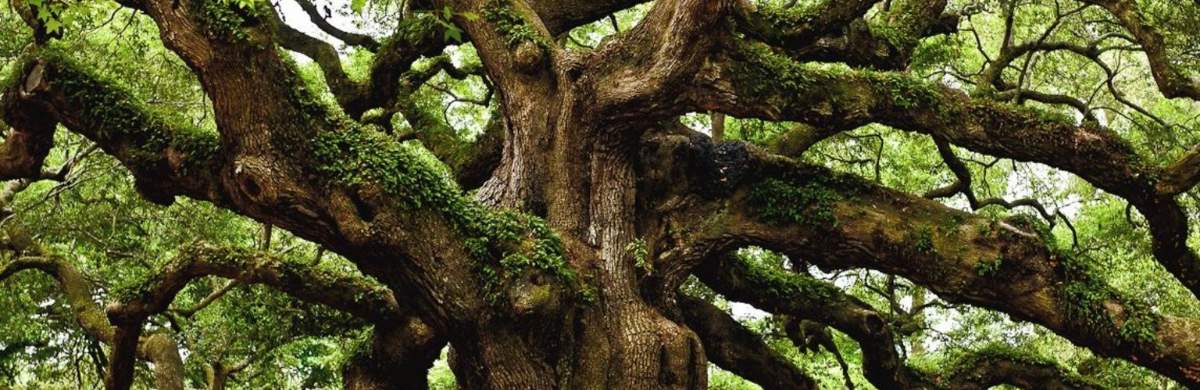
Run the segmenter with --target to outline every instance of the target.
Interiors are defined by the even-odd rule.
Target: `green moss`
[[[1060,255],[1055,255],[1062,257],[1062,270],[1067,281],[1061,288],[1060,302],[1069,319],[1088,328],[1091,332],[1123,343],[1154,346],[1158,343],[1156,335],[1160,317],[1152,310],[1147,302],[1125,296],[1099,278],[1100,273],[1093,261],[1088,258]],[[1123,309],[1121,313],[1114,313],[1105,307],[1107,303],[1118,303]]]
[[[786,107],[797,102],[809,103],[826,101],[846,111],[865,102],[889,104],[896,109],[910,109],[918,107],[928,107],[939,110],[941,116],[950,116],[941,111],[947,104],[941,104],[943,93],[939,85],[931,81],[896,72],[883,72],[867,70],[852,70],[839,65],[799,63],[782,54],[777,53],[765,45],[741,42],[738,47],[739,60],[730,67],[729,73],[739,94],[745,96],[766,96],[774,106]],[[836,79],[863,82],[859,83],[832,82]],[[807,107],[792,107],[797,110],[813,110]],[[830,86],[843,86],[847,89],[830,89]]]
[[[774,178],[769,178],[756,185],[749,195],[750,204],[767,223],[794,223],[822,227],[833,227],[838,223],[833,209],[834,203],[842,198],[840,194],[829,186],[821,178],[811,179],[802,183],[796,183]]]
[[[927,226],[922,226],[909,232],[909,240],[912,244],[912,248],[918,253],[923,254],[930,254],[935,253],[935,249],[933,241],[933,233],[931,228]]]
[[[757,12],[768,23],[769,31],[787,31],[797,26],[801,26],[812,22],[819,14],[820,8],[809,4],[797,4],[787,7],[771,4],[766,4],[760,8]]]
[[[483,18],[495,25],[497,30],[504,38],[507,45],[513,48],[524,42],[533,42],[544,45],[540,36],[531,24],[513,8],[509,0],[491,0],[482,13]]]
[[[862,71],[858,73],[870,82],[875,91],[875,96],[887,96],[891,98],[891,104],[895,107],[901,109],[909,109],[919,107],[940,107],[938,103],[941,96],[940,88],[934,83],[927,80],[916,78],[909,75],[892,72]]]
[[[975,264],[974,268],[977,275],[981,277],[987,277],[992,276],[998,273],[1004,261],[1003,257],[998,257],[992,260],[982,260]]]
[[[636,268],[642,269],[648,273],[652,271],[653,264],[648,261],[649,252],[645,240],[638,238],[628,244],[625,249],[628,254],[634,258]]]
[[[201,12],[201,20],[211,36],[223,39],[230,42],[243,41],[249,39],[249,34],[243,27],[257,24],[259,20],[257,7],[262,6],[263,2],[256,0],[193,0],[194,7]]]
[[[41,50],[40,57],[49,63],[50,80],[68,98],[68,103],[82,111],[79,119],[90,134],[86,134],[97,143],[126,146],[113,151],[115,156],[133,169],[153,168],[164,160],[163,153],[169,148],[181,154],[183,165],[180,169],[186,172],[208,162],[217,151],[218,141],[216,133],[192,126],[185,120],[175,118],[146,106],[141,100],[114,82],[94,72],[90,68],[77,63],[56,48],[51,47]]]
[[[444,216],[461,233],[469,238],[465,242],[467,249],[480,263],[480,270],[489,297],[495,302],[530,269],[552,277],[559,283],[580,293],[580,298],[587,298],[586,288],[566,261],[565,251],[558,236],[539,218],[517,212],[490,210],[465,196],[434,157],[413,143],[397,143],[381,133],[362,128],[353,128],[345,131],[321,133],[314,142],[314,153],[318,161],[319,171],[339,184],[352,187],[371,185],[379,186],[387,193],[396,197],[400,206],[409,209],[431,209]]]
[[[773,265],[762,264],[762,262],[740,253],[736,258],[735,263],[728,266],[740,268],[748,280],[755,284],[756,289],[777,298],[781,303],[793,300],[805,300],[809,301],[808,305],[825,305],[842,301],[846,297],[844,293],[834,285],[806,275],[787,271]]]
[[[1064,374],[1063,378],[1068,384],[1072,384],[1081,388],[1092,388],[1097,386],[1077,374],[1074,370],[1060,365],[1053,359],[1035,351],[1029,346],[1015,346],[1003,343],[993,342],[972,351],[965,351],[954,349],[942,358],[930,365],[933,370],[926,373],[926,377],[942,377],[949,378],[970,373],[988,361],[1010,361],[1034,366],[1051,367]]]
[[[29,61],[29,57],[20,57],[18,60],[6,65],[5,67],[0,67],[0,71],[7,70],[7,71],[0,75],[0,92],[4,91],[18,83]]]
[[[734,63],[729,71],[735,87],[739,89],[739,95],[748,96],[772,96],[779,95],[791,97],[798,95],[797,99],[816,92],[814,87],[821,84],[821,80],[831,76],[818,67],[798,63],[783,55],[776,53],[766,45],[739,42],[738,53],[741,60]]]

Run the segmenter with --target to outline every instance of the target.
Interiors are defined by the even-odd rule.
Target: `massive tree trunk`
[[[445,341],[451,345],[451,365],[461,387],[469,389],[704,389],[708,360],[772,386],[813,387],[813,380],[746,336],[748,332],[712,308],[676,295],[687,276],[696,274],[714,289],[773,312],[828,324],[863,342],[867,377],[879,388],[943,387],[907,368],[892,348],[896,340],[882,318],[864,303],[797,275],[778,276],[724,260],[739,247],[759,245],[830,268],[866,267],[909,278],[948,299],[993,308],[1036,322],[1104,355],[1127,358],[1189,385],[1200,385],[1200,354],[1188,335],[1200,327],[1195,321],[1148,313],[1057,252],[1029,226],[991,221],[734,142],[717,142],[680,126],[674,119],[689,111],[820,124],[790,146],[801,150],[837,132],[877,121],[972,149],[1060,167],[1130,200],[1150,218],[1157,256],[1187,287],[1200,291],[1200,266],[1182,238],[1188,229],[1179,205],[1155,186],[1160,170],[1139,165],[1131,150],[1110,131],[1056,121],[899,75],[809,67],[795,62],[843,55],[848,64],[901,69],[919,38],[945,30],[944,1],[897,1],[881,16],[906,40],[863,35],[855,21],[876,2],[848,0],[785,32],[769,31],[751,5],[730,0],[658,0],[638,25],[583,53],[554,44],[557,35],[638,1],[584,2],[473,0],[416,2],[423,7],[441,10],[466,31],[502,104],[483,147],[459,145],[411,102],[411,84],[432,76],[402,71],[422,55],[440,52],[441,27],[427,17],[405,21],[402,36],[381,44],[362,37],[349,40],[378,51],[367,83],[348,79],[332,48],[285,26],[272,9],[234,10],[233,25],[214,22],[205,1],[127,0],[158,23],[164,42],[195,72],[216,113],[217,135],[170,123],[136,105],[136,99],[47,46],[31,50],[4,97],[4,118],[17,128],[0,152],[1,176],[21,177],[44,160],[57,123],[94,141],[128,168],[145,198],[168,205],[178,195],[204,200],[319,243],[347,258],[390,290],[370,296],[387,309],[373,311],[338,292],[312,293],[289,268],[255,264],[181,266],[181,275],[228,274],[262,283],[366,317],[376,326],[372,342],[343,369],[347,389],[425,388],[425,372]],[[161,311],[188,280],[167,272],[154,299],[109,309],[108,316],[118,325],[109,384],[116,388],[129,387],[139,333],[147,317]],[[316,101],[274,44],[310,55],[321,67],[343,112],[334,112]],[[456,170],[449,176],[417,149],[366,123],[371,107],[404,114],[427,149]],[[997,361],[990,383],[1033,383],[1017,374],[1026,366]],[[480,165],[494,169],[471,197],[451,177],[479,177]],[[939,233],[916,244],[904,234],[919,226]],[[979,263],[1005,258],[995,276],[978,274]],[[1116,338],[1129,323],[1147,327],[1138,339]],[[846,33],[847,48],[817,42],[834,33]],[[1069,302],[1078,289],[1095,289],[1087,302]],[[940,255],[951,240],[961,240],[956,257]],[[1039,378],[1057,375],[1057,366],[1037,365]],[[748,36],[780,47],[775,51],[744,40]],[[1186,172],[1170,176],[1192,184]],[[229,375],[212,375],[214,387]]]

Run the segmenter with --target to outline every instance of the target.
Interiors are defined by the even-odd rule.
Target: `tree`
[[[59,127],[119,162],[143,199],[164,206],[185,199],[204,202],[295,235],[346,258],[364,275],[325,274],[272,256],[269,249],[196,243],[180,246],[126,295],[110,294],[103,316],[86,278],[58,255],[12,232],[1,280],[22,269],[37,269],[53,276],[86,333],[108,345],[105,385],[118,390],[132,386],[139,358],[167,371],[180,352],[148,321],[171,313],[170,305],[190,283],[214,276],[271,287],[301,301],[324,305],[372,325],[371,341],[344,366],[345,388],[423,388],[426,371],[446,342],[458,386],[471,389],[628,388],[706,388],[708,361],[767,388],[813,388],[817,381],[752,330],[694,291],[706,289],[780,316],[795,343],[840,349],[831,328],[857,342],[862,376],[876,388],[1099,387],[1060,363],[1001,348],[960,355],[958,369],[931,370],[909,362],[905,342],[927,328],[922,311],[935,305],[973,305],[1032,323],[1102,357],[1124,359],[1187,387],[1200,387],[1200,319],[1112,285],[1101,260],[1078,245],[1079,234],[1062,206],[1052,212],[1034,196],[1017,200],[975,194],[991,166],[974,158],[981,154],[1069,173],[1127,205],[1127,219],[1147,232],[1159,282],[1193,309],[1200,286],[1200,259],[1188,245],[1194,186],[1200,179],[1200,151],[1153,153],[1156,141],[1195,142],[1196,129],[1176,111],[1194,110],[1200,97],[1196,35],[1200,6],[1190,3],[1124,0],[949,2],[942,0],[751,2],[744,0],[559,0],[451,0],[351,3],[353,13],[371,5],[390,33],[384,38],[346,31],[331,24],[329,6],[296,0],[318,30],[353,49],[353,55],[288,23],[273,3],[255,0],[121,0],[115,10],[152,23],[177,68],[180,94],[199,93],[212,108],[167,113],[126,83],[79,55],[69,41],[80,19],[103,18],[94,4],[49,0],[12,0],[31,42],[11,64],[0,104],[9,131],[0,153],[0,177],[20,186],[38,180],[65,181],[72,163],[51,171]],[[811,158],[823,141],[861,145],[854,132],[872,126],[927,138],[954,180],[948,186],[922,188],[916,179],[889,186],[880,175],[882,152],[873,154],[874,181]],[[462,137],[428,92],[472,102],[444,82],[477,79],[488,120],[479,137]],[[860,269],[886,274],[886,311],[812,273]],[[216,360],[206,367],[212,388],[285,340],[266,339],[239,364]],[[615,33],[598,42],[579,42],[572,32],[610,22]],[[1148,89],[1121,73],[1130,57],[1154,82]],[[937,294],[928,303],[906,304],[897,286]],[[236,285],[231,282],[200,295],[198,311]],[[321,74],[306,74],[290,52],[310,58]],[[159,388],[182,387],[182,376],[164,372]],[[714,138],[685,124],[708,117]],[[1091,71],[1065,80],[1057,72],[1068,65]],[[329,334],[319,326],[299,324],[296,333]],[[1002,214],[989,205],[1036,212]],[[774,130],[756,140],[753,126]],[[455,58],[468,50],[479,63]]]

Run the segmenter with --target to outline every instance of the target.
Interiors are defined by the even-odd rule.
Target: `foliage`
[[[400,141],[434,124],[447,124],[453,139],[474,142],[505,97],[479,105],[464,100],[487,95],[493,80],[475,75],[460,81],[440,72],[409,97],[423,115],[396,116],[396,134],[350,122],[295,144],[311,148],[322,173],[337,179],[327,184],[364,192],[379,189],[402,201],[380,206],[424,211],[469,237],[464,250],[477,261],[480,281],[495,302],[533,271],[586,301],[595,298],[594,288],[566,262],[564,243],[542,218],[530,213],[485,208],[455,184],[445,166],[416,141]],[[32,31],[9,6],[0,10],[0,86],[9,87],[35,57],[52,61],[68,99],[104,130],[100,137],[128,134],[148,141],[119,158],[147,162],[168,145],[186,156],[209,156],[219,149],[212,105],[189,66],[160,42],[162,33],[146,15],[109,2],[26,0],[46,28],[63,36],[35,50]],[[1023,212],[994,206],[973,211],[960,194],[942,203],[1001,221],[1031,228],[1052,245],[1058,272],[1066,280],[1055,302],[1067,316],[1123,345],[1154,347],[1164,316],[1200,318],[1200,304],[1155,259],[1145,219],[1126,202],[1067,173],[1042,165],[956,148],[974,179],[971,186],[979,198],[1032,198],[1063,215],[1055,225],[1010,218]],[[998,100],[980,104],[1009,106],[1051,125],[1074,125],[1084,120],[1073,108],[1003,95],[978,82],[978,72],[1000,53],[1006,35],[1016,42],[1063,42],[1107,48],[1127,45],[1106,14],[1092,6],[1054,26],[1053,19],[1075,2],[954,0],[947,10],[963,16],[956,33],[920,39],[877,7],[865,16],[869,33],[891,45],[917,45],[904,72],[872,70],[839,63],[793,61],[791,52],[736,40],[737,68],[729,70],[741,94],[802,99],[815,93],[837,99],[857,91],[814,89],[828,79],[844,77],[869,81],[871,96],[893,96],[873,103],[899,110],[922,109],[943,96]],[[60,130],[48,168],[85,155],[65,182],[35,181],[3,208],[3,226],[18,226],[69,261],[96,283],[95,300],[101,304],[136,295],[173,255],[195,241],[251,249],[260,245],[262,225],[206,203],[180,199],[169,208],[148,203],[138,195],[132,178],[110,154],[88,151],[92,142]],[[741,249],[738,264],[780,295],[832,296],[842,291],[899,320],[910,314],[929,326],[898,338],[909,365],[926,371],[965,369],[973,359],[995,356],[1056,364],[1076,379],[1115,388],[1180,388],[1178,384],[1124,361],[1101,358],[1042,327],[987,310],[951,304],[907,280],[862,268],[830,273],[760,248]],[[333,388],[341,386],[341,365],[368,329],[360,321],[264,287],[238,286],[188,320],[155,315],[148,330],[174,332],[187,354],[186,373],[190,387],[205,387],[204,364],[256,359],[231,388]],[[1200,142],[1195,101],[1163,98],[1140,50],[1119,49],[1103,54],[1118,76],[1112,79],[1090,59],[1058,51],[1028,55],[999,71],[1002,79],[1023,89],[1085,99],[1099,123],[1127,140],[1145,167],[1166,166]],[[0,283],[0,382],[22,388],[92,388],[102,381],[95,368],[105,348],[81,330],[52,278],[26,271]],[[403,14],[403,0],[354,0],[333,3],[336,23],[369,33],[391,49],[441,35],[453,64],[478,66],[479,59],[457,21],[488,21],[511,49],[528,42],[548,47],[535,25],[512,0],[489,0],[478,15],[448,7]],[[957,179],[946,168],[929,137],[871,124],[827,138],[796,158],[918,195]],[[834,176],[760,180],[747,195],[759,218],[774,224],[796,223],[816,230],[837,228],[849,192]],[[786,338],[780,318],[730,302],[692,277],[682,290],[715,302],[826,388],[842,387],[841,371],[830,351],[804,352]],[[1144,19],[1164,34],[1171,61],[1191,78],[1200,73],[1199,6],[1159,0],[1143,0]],[[190,0],[182,4],[202,12],[205,32],[228,43],[248,42],[273,4],[259,0]],[[269,251],[296,267],[315,267],[335,275],[363,277],[352,263],[288,232],[275,231]],[[558,35],[564,47],[585,53],[639,24],[652,4],[642,4]],[[319,67],[299,59],[295,100],[322,121],[337,108]],[[768,147],[798,126],[794,123],[730,117],[725,139]],[[760,9],[776,28],[804,23],[835,1],[760,0]],[[902,234],[914,253],[929,254],[960,244],[944,233],[962,221],[946,221],[945,225],[916,225]],[[171,308],[195,306],[230,281],[209,276],[184,288]],[[338,47],[345,69],[356,82],[370,79],[375,52]],[[834,342],[849,364],[855,385],[870,388],[861,371],[863,356],[856,340],[834,331]],[[644,275],[656,272],[651,231],[622,248]],[[976,277],[1000,279],[1016,269],[1016,259],[998,256],[971,264]],[[713,367],[709,382],[714,390],[758,388],[733,374]],[[449,389],[456,386],[444,354],[428,375],[433,389]],[[1200,199],[1194,189],[1178,197],[1191,221],[1200,217]],[[711,127],[707,112],[691,114],[684,123],[700,131]],[[150,387],[150,376],[142,366],[136,387]],[[918,300],[939,304],[911,314]],[[1121,301],[1128,309],[1118,314],[1105,307]],[[1195,248],[1200,238],[1194,228],[1185,239]],[[814,275],[797,283],[796,269]],[[1005,13],[1011,12],[1013,29],[1009,35]],[[192,165],[187,172],[205,172],[203,165]],[[838,105],[813,110],[845,109]]]

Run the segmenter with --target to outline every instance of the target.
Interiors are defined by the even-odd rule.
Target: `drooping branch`
[[[9,230],[3,249],[12,252],[17,259],[0,267],[0,281],[26,268],[46,272],[57,280],[77,321],[88,334],[113,347],[106,382],[114,388],[126,388],[131,381],[135,358],[154,362],[157,387],[168,389],[182,388],[182,366],[177,345],[170,335],[161,332],[142,336],[141,327],[150,316],[163,312],[182,288],[191,281],[204,276],[222,276],[244,284],[264,284],[304,301],[324,305],[376,324],[391,335],[376,348],[379,357],[413,366],[414,370],[427,369],[444,343],[443,339],[419,318],[398,304],[392,292],[363,278],[336,274],[309,267],[292,265],[259,252],[216,247],[200,244],[184,248],[156,278],[144,282],[140,295],[126,298],[103,309],[95,302],[92,284],[80,271],[64,259],[21,236],[18,230]]]
[[[887,323],[886,317],[864,302],[843,292],[832,285],[809,276],[752,263],[748,260],[729,255],[714,257],[700,269],[699,275],[707,284],[731,299],[745,302],[774,313],[799,317],[826,324],[845,333],[858,342],[862,351],[864,375],[877,387],[903,389],[987,389],[1002,383],[1028,389],[1091,389],[1099,387],[1080,379],[1076,375],[1053,363],[1024,354],[1006,350],[1003,354],[988,350],[967,354],[958,358],[953,364],[943,364],[944,370],[930,373],[919,371],[907,366],[897,353],[895,333]]]
[[[224,197],[214,176],[219,169],[215,157],[218,149],[216,135],[173,122],[142,107],[136,98],[111,83],[87,71],[51,48],[44,48],[21,64],[23,82],[4,91],[5,119],[19,130],[27,126],[53,126],[59,123],[88,138],[108,154],[118,159],[133,173],[138,190],[150,200],[159,203],[170,203],[177,194],[220,203]],[[39,124],[21,118],[38,118]]]
[[[931,381],[938,383],[941,388],[961,390],[982,390],[1001,385],[1008,385],[1024,389],[1053,389],[1057,390],[1080,389],[1103,389],[1103,387],[1079,377],[1051,360],[1025,352],[1018,351],[1010,346],[987,346],[980,350],[967,352],[941,364],[948,369],[943,371],[929,374]]]
[[[959,91],[901,74],[863,71],[838,71],[794,62],[765,48],[743,43],[733,43],[726,61],[717,63],[699,78],[693,102],[697,109],[723,111],[736,116],[818,123],[845,130],[871,123],[881,123],[903,130],[929,134],[974,151],[1021,161],[1035,161],[1076,174],[1097,187],[1127,199],[1139,209],[1149,222],[1156,259],[1194,293],[1200,293],[1200,259],[1185,243],[1189,227],[1184,213],[1176,201],[1160,193],[1156,185],[1162,170],[1144,163],[1128,143],[1113,131],[1090,124],[1077,125],[1068,119],[1050,116],[1028,109],[988,100],[971,98]]]
[[[260,252],[240,249],[218,247],[199,243],[181,249],[181,253],[173,259],[157,277],[147,282],[144,295],[135,300],[108,309],[110,316],[146,317],[166,310],[176,294],[192,280],[205,276],[218,276],[232,279],[245,284],[261,284],[269,286],[306,302],[319,304],[348,313],[373,323],[386,323],[402,318],[404,312],[390,291],[361,277],[341,275],[310,267],[297,266]]]
[[[1104,8],[1116,18],[1118,22],[1128,30],[1137,40],[1146,55],[1152,73],[1160,91],[1168,98],[1177,98],[1184,97],[1200,101],[1200,79],[1190,78],[1172,63],[1173,54],[1169,52],[1166,40],[1158,28],[1150,23],[1134,1],[1122,0],[1082,0],[1086,3],[1099,5]],[[1181,3],[1178,7],[1188,7]]]
[[[1186,384],[1199,384],[1200,351],[1195,346],[1196,320],[1157,314],[1150,310],[1149,304],[1120,294],[1100,280],[1089,261],[1055,249],[1053,241],[1035,223],[1024,220],[996,221],[951,209],[941,204],[879,187],[856,178],[764,155],[749,147],[741,155],[742,166],[711,167],[719,172],[733,172],[722,181],[738,183],[722,198],[727,205],[709,212],[695,223],[712,228],[692,232],[692,254],[721,253],[746,245],[760,245],[828,269],[868,268],[905,277],[933,291],[946,300],[1000,310],[1022,320],[1037,323],[1101,355],[1128,359]]]
[[[800,370],[785,357],[777,353],[764,343],[761,336],[746,328],[723,311],[704,300],[681,294],[679,302],[679,307],[687,324],[700,338],[709,361],[741,377],[757,384],[765,389],[817,389],[816,381]]]
[[[896,351],[896,341],[886,319],[867,304],[842,292],[834,286],[802,274],[786,274],[781,270],[768,270],[732,256],[716,255],[697,269],[697,275],[708,285],[732,300],[749,303],[758,308],[774,313],[789,315],[827,324],[859,341],[863,356],[864,376],[878,388],[914,388],[924,386],[923,377],[906,367]]]
[[[154,375],[157,388],[168,390],[183,389],[183,365],[176,342],[171,337],[161,333],[156,333],[143,338],[138,334],[129,334],[129,329],[113,326],[100,306],[93,300],[94,288],[91,281],[80,271],[64,259],[34,243],[17,230],[10,229],[5,232],[7,236],[3,243],[3,248],[17,259],[0,267],[0,280],[4,280],[18,272],[31,269],[43,272],[55,279],[64,295],[76,321],[88,335],[112,347],[114,352],[109,355],[126,354],[131,357],[127,360],[110,359],[105,382],[111,388],[127,388],[132,379],[132,360],[135,356],[153,363],[155,368]],[[128,376],[113,374],[115,370],[128,370]]]

